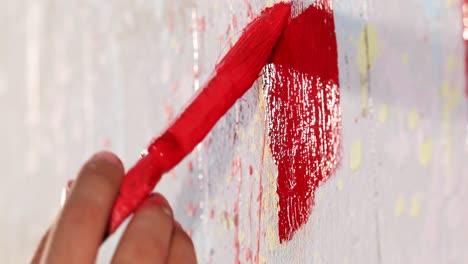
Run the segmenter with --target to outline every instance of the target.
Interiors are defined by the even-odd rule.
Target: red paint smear
[[[330,3],[326,0],[319,0],[311,6],[289,24],[276,50],[272,65],[268,66],[266,70],[265,87],[267,91],[267,96],[270,146],[274,160],[278,167],[277,191],[279,198],[279,234],[280,242],[290,240],[298,229],[307,222],[314,199],[314,193],[318,186],[331,176],[339,162],[341,119],[339,100],[337,50],[333,13]]]
[[[468,0],[464,0],[462,7],[463,26],[463,30],[462,35],[465,45],[465,92],[465,96],[468,97]]]
[[[253,173],[253,168],[250,164],[249,169],[249,175],[252,175]]]
[[[201,142],[217,122],[231,107],[252,85],[257,78],[264,65],[270,61],[272,52],[281,36],[288,21],[291,5],[284,3],[280,3],[272,7],[265,9],[260,16],[247,26],[235,45],[216,66],[211,78],[192,100],[184,111],[179,116],[163,133],[152,142],[134,167],[130,169],[123,179],[120,187],[119,194],[112,209],[108,231],[111,235],[123,221],[127,217],[139,206],[153,189],[163,174],[169,171],[177,164]]]

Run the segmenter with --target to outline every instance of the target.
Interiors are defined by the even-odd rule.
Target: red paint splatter
[[[341,118],[339,102],[337,48],[332,7],[328,0],[318,0],[315,4],[306,9],[301,15],[291,21],[277,47],[273,62],[266,70],[265,85],[268,108],[267,113],[269,125],[270,146],[274,160],[278,167],[277,191],[279,198],[279,234],[280,242],[290,240],[299,227],[307,222],[314,199],[314,193],[318,186],[326,180],[335,170],[339,162],[339,153],[341,141]]]
[[[254,257],[254,261],[255,263],[259,263],[260,246],[260,242],[261,238],[260,239],[261,227],[261,222],[263,203],[263,187],[262,183],[263,175],[263,171],[265,156],[265,148],[267,137],[266,132],[267,134],[267,130],[265,129],[263,137],[262,146],[262,152],[260,168],[259,174],[258,197],[257,195],[258,208],[257,213],[258,219],[256,237],[257,235],[256,248],[256,253]],[[266,128],[266,123],[267,121],[265,119],[265,126]]]
[[[237,19],[236,15],[232,15],[231,22],[231,28],[233,29],[237,28]]]
[[[464,0],[462,5],[463,29],[462,35],[465,45],[465,74],[466,78],[465,85],[465,94],[467,98],[468,96],[468,47],[468,0]]]
[[[231,177],[233,177],[238,174],[239,174],[237,189],[237,196],[233,206],[234,226],[234,260],[236,264],[240,263],[240,252],[239,229],[239,207],[241,190],[242,182],[242,167],[241,162],[239,156],[232,161],[231,166],[232,170]]]
[[[171,104],[167,99],[164,105],[164,109],[165,117],[166,121],[168,121],[172,120],[174,112],[173,108]]]
[[[254,17],[251,5],[250,6],[249,0],[244,0],[245,6],[246,4],[247,11],[247,15],[249,19],[252,19]]]
[[[105,138],[103,144],[103,148],[106,149],[110,149],[112,144],[111,139],[109,138]]]
[[[203,16],[202,18],[198,18],[196,21],[197,30],[200,32],[204,32],[205,30],[206,22],[205,24],[205,19]]]
[[[253,175],[253,168],[250,164],[249,169],[249,175]]]
[[[113,206],[110,218],[109,233],[112,234],[123,221],[127,217],[139,206],[153,189],[163,174],[169,171],[177,164],[201,142],[217,122],[231,107],[252,85],[265,65],[271,60],[271,55],[277,43],[281,36],[289,18],[291,5],[286,3],[280,3],[265,10],[247,26],[237,42],[232,48],[216,66],[211,78],[199,91],[186,108],[168,128],[148,146],[141,158],[127,173],[123,179],[120,187],[119,194]]]
[[[193,171],[193,164],[191,160],[189,160],[187,166],[188,172],[192,173]]]
[[[187,208],[187,210],[186,211],[188,216],[191,217],[195,216],[196,213],[199,207],[198,206],[198,205],[192,203],[188,203]]]
[[[210,209],[210,214],[209,215],[210,219],[214,219],[215,215],[215,212],[213,208]]]
[[[246,248],[245,251],[245,257],[246,261],[251,261],[252,259],[252,250],[250,248]]]

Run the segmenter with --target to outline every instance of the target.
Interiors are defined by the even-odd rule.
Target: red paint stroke
[[[462,36],[464,41],[465,47],[465,96],[468,97],[468,0],[464,0],[462,6],[463,29]]]
[[[337,53],[337,49],[333,13],[331,5],[328,0],[318,0],[295,19],[291,21],[277,47],[273,62],[266,70],[265,84],[267,103],[267,115],[269,128],[270,146],[274,160],[278,167],[277,192],[279,199],[279,236],[280,242],[290,240],[298,229],[307,222],[314,202],[314,193],[318,186],[331,176],[339,163],[341,142],[341,121]]]
[[[153,189],[163,174],[169,171],[194,149],[197,144],[201,142],[217,122],[231,107],[252,85],[258,77],[261,70],[271,59],[271,54],[281,36],[289,18],[291,5],[286,3],[280,3],[265,10],[247,26],[237,42],[221,61],[216,65],[215,70],[206,84],[191,101],[184,111],[178,117],[162,134],[153,141],[143,153],[141,159],[128,172],[124,177],[116,200],[111,213],[109,228],[109,234],[113,233],[117,228],[144,200]]]

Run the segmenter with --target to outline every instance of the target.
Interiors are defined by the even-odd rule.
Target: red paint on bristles
[[[158,137],[152,142],[135,166],[129,170],[123,179],[118,196],[112,209],[108,233],[112,234],[118,227],[144,200],[153,189],[163,174],[169,171],[194,149],[197,144],[202,141],[216,123],[229,109],[252,85],[259,76],[261,69],[269,62],[272,53],[288,21],[291,7],[289,3],[279,3],[265,10],[245,28],[243,33],[237,42],[216,67],[212,77],[194,98],[176,120]]]

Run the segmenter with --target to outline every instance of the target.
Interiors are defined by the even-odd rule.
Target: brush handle
[[[149,146],[135,166],[124,176],[120,191],[111,213],[111,219],[108,233],[112,234],[124,219],[136,209],[153,189],[164,173],[170,170],[192,151],[199,142],[206,136],[216,123],[229,109],[252,85],[257,78],[264,65],[269,61],[271,54],[285,27],[289,16],[291,4],[281,3],[264,10],[261,15],[248,25],[237,42],[216,67],[213,76],[208,82],[193,98],[186,108],[161,136],[156,138]]]

